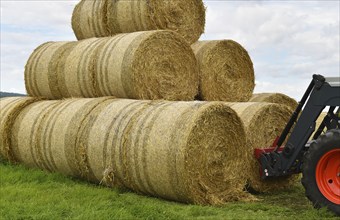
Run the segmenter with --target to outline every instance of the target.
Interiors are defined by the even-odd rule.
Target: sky
[[[266,0],[256,1],[204,0],[207,11],[207,16],[205,32],[202,36],[201,40],[231,39],[240,43],[249,53],[254,65],[256,81],[255,92],[278,92],[286,94],[296,99],[300,99],[311,80],[312,74],[322,74],[326,76],[340,76],[340,0],[335,0],[307,1],[309,0],[271,1]],[[26,93],[24,81],[24,67],[30,55],[36,47],[48,41],[71,41],[76,40],[71,27],[71,18],[73,9],[78,0],[37,0],[33,1],[25,0],[1,0],[1,66],[0,91]]]

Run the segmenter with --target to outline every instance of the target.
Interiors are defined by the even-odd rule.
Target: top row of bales
[[[253,64],[247,51],[237,42],[230,40],[196,42],[204,31],[205,21],[205,10],[202,0],[179,1],[175,0],[170,1],[166,0],[155,1],[137,0],[133,1],[83,0],[73,9],[72,26],[76,36],[81,41],[65,42],[49,42],[38,47],[31,56],[27,63],[25,73],[25,79],[27,91],[30,96],[43,97],[54,99],[73,97],[82,97],[87,98],[107,96],[114,96],[118,98],[145,99],[160,99],[180,101],[200,100],[211,101],[246,102],[251,98],[255,85],[255,80]]]
[[[202,0],[113,0],[97,0],[91,1],[87,0],[83,0],[75,7],[72,18],[72,26],[77,39],[81,40],[94,37],[103,37],[112,36],[121,33],[127,33],[152,30],[172,30],[178,33],[190,44],[196,42],[204,32],[205,22],[205,8]]]

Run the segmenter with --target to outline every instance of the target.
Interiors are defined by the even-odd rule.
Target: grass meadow
[[[115,189],[111,189],[91,184],[55,173],[47,173],[43,171],[35,169],[29,169],[19,165],[11,165],[4,162],[0,162],[0,207],[1,219],[80,219],[87,219],[91,220],[96,219],[333,219],[337,219],[333,214],[324,209],[319,210],[315,210],[305,196],[303,187],[298,184],[289,190],[266,194],[255,195],[261,200],[259,201],[247,203],[243,202],[235,202],[229,203],[221,207],[205,207],[178,203],[150,197],[139,195],[132,192]]]

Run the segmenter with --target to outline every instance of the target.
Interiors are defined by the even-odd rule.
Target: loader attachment
[[[340,79],[335,77],[326,78],[321,75],[313,75],[313,78],[310,83],[300,102],[280,136],[276,138],[272,145],[262,149],[260,148],[256,149],[254,153],[260,164],[260,174],[262,179],[284,176],[300,173],[302,172],[303,156],[308,150],[310,146],[308,141],[315,130],[316,125],[316,121],[323,109],[328,106],[329,107],[329,111],[322,124],[323,128],[326,126],[328,130],[339,128],[340,119],[339,121],[340,89]],[[321,133],[317,131],[314,140]],[[264,146],[257,146],[260,147],[266,147]]]

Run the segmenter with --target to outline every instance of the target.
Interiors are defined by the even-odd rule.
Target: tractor
[[[264,182],[268,179],[302,173],[302,183],[305,189],[306,195],[316,208],[326,207],[337,215],[340,215],[340,106],[340,77],[325,77],[321,75],[314,75],[310,84],[282,133],[279,137],[277,137],[271,146],[267,148],[259,148],[255,149],[255,156],[258,160],[260,165],[260,175]],[[320,126],[316,129],[316,121],[325,108],[329,111],[322,121]]]

